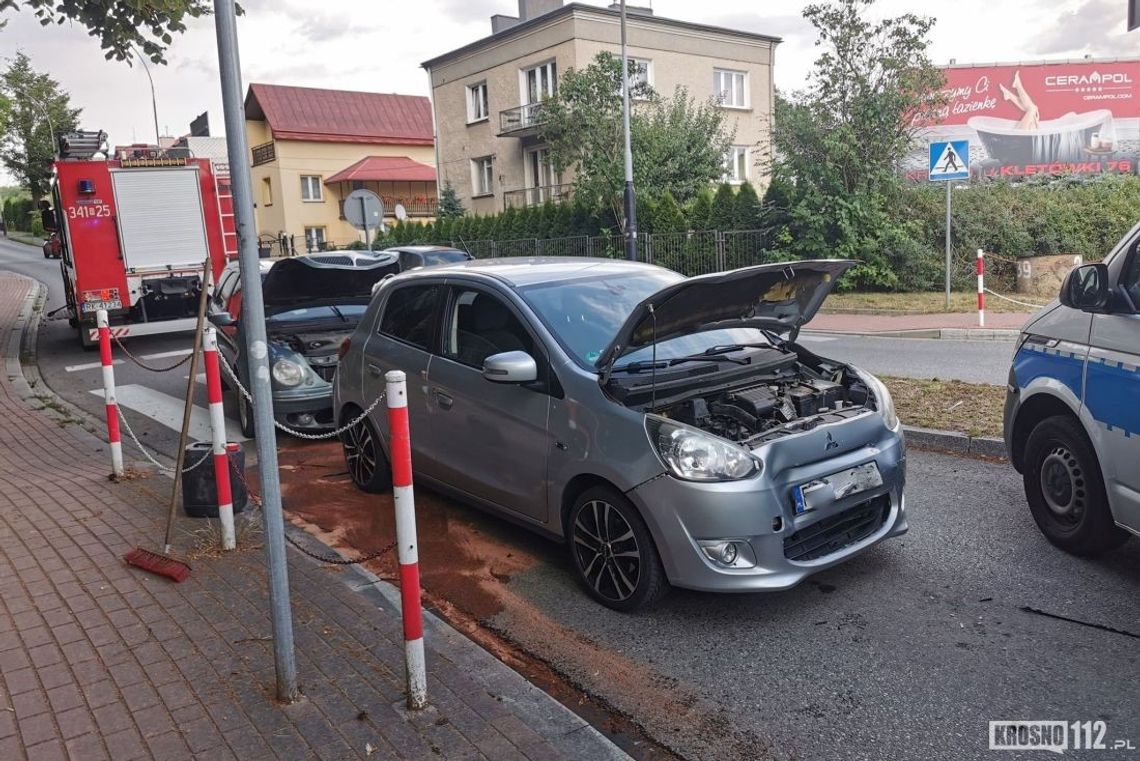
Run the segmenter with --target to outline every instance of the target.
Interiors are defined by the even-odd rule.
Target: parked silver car
[[[382,282],[346,347],[335,379],[334,410],[341,425],[355,418],[383,391],[386,370],[405,370],[416,481],[567,542],[576,573],[590,595],[609,607],[627,611],[654,601],[671,586],[722,592],[784,589],[908,529],[903,499],[906,451],[888,391],[876,378],[847,365],[818,357],[794,342],[801,325],[810,320],[850,261],[815,261],[761,266],[689,279],[652,265],[595,259],[482,260],[401,274]],[[386,412],[382,406],[343,436],[346,461],[354,482],[367,492],[389,489]]]

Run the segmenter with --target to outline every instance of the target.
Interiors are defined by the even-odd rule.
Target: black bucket
[[[182,501],[185,514],[190,517],[218,517],[217,494],[213,462],[203,462],[192,470],[182,474]],[[244,481],[244,451],[240,443],[230,442],[226,446],[230,469],[230,478],[234,514],[244,511],[249,496]],[[210,453],[212,446],[209,442],[196,442],[186,446],[184,468],[195,464]]]

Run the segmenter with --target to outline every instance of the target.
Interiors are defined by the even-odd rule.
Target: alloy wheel
[[[642,557],[633,528],[617,508],[601,499],[584,503],[576,515],[573,528],[574,556],[586,581],[598,595],[614,602],[623,602],[634,594],[641,580]]]
[[[370,482],[376,470],[377,465],[376,448],[376,442],[371,430],[363,420],[345,431],[343,445],[346,463],[353,481],[358,485],[364,485]]]

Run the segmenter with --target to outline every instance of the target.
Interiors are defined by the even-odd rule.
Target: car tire
[[[1052,544],[1075,555],[1093,555],[1116,548],[1128,540],[1129,534],[1115,525],[1108,505],[1106,492],[1099,464],[1088,438],[1078,421],[1069,416],[1054,416],[1041,421],[1029,435],[1025,449],[1024,485],[1031,512],[1041,531]]]
[[[347,429],[340,436],[347,470],[355,486],[366,493],[380,493],[392,490],[391,472],[377,432],[367,417]],[[346,411],[342,425],[350,421],[360,414],[360,410],[352,408]]]
[[[586,490],[575,500],[567,519],[567,543],[577,578],[590,596],[605,606],[618,611],[629,612],[650,606],[663,597],[670,588],[653,539],[637,510],[620,492],[610,486],[597,486]]]
[[[239,424],[242,435],[251,439],[255,437],[255,427],[252,406],[241,391],[239,389],[236,394],[238,417]]]

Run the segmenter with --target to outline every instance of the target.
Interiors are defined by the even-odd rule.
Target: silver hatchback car
[[[367,312],[344,346],[334,385],[334,410],[341,425],[357,417],[383,391],[385,371],[398,368],[407,374],[413,459],[416,481],[566,542],[578,578],[592,597],[614,609],[631,610],[655,601],[671,586],[725,592],[785,589],[907,529],[904,498],[905,448],[889,392],[878,379],[853,367],[818,357],[794,341],[851,262],[826,260],[766,265],[692,278],[646,264],[570,258],[482,260],[397,275],[378,286]],[[382,406],[342,436],[346,461],[355,484],[368,492],[389,489],[386,412]]]

